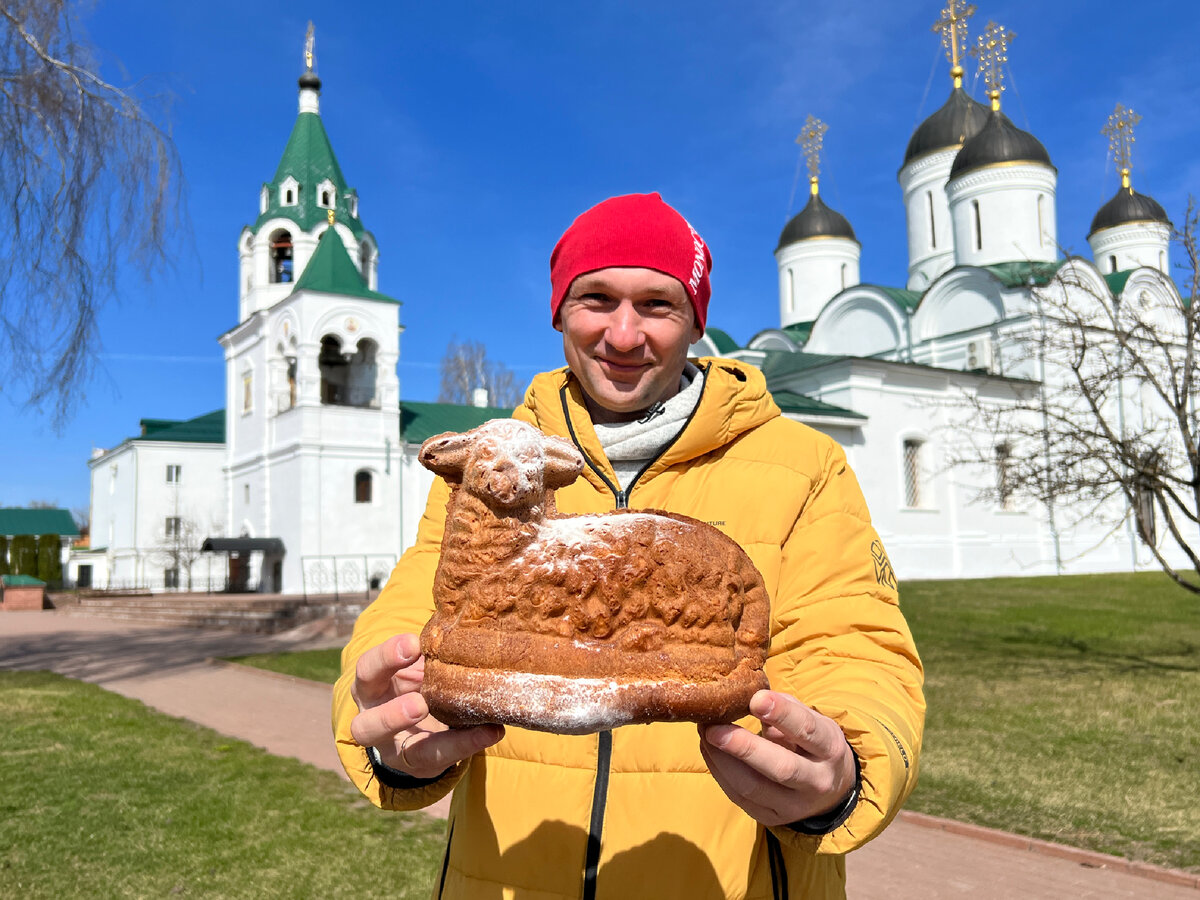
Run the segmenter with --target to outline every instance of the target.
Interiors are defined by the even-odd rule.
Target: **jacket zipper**
[[[596,882],[601,848],[612,753],[612,731],[601,731],[598,736],[597,766],[588,836],[586,844],[582,900],[594,900],[597,888]],[[633,487],[646,471],[671,448],[687,429],[699,408],[708,379],[711,363],[702,370],[705,377],[697,403],[674,438],[639,470],[625,489],[618,488],[594,462],[580,444],[574,429],[569,410],[566,383],[560,390],[560,400],[569,435],[586,463],[615,496],[615,509],[626,509]]]

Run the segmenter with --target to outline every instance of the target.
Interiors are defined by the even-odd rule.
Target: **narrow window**
[[[178,568],[168,568],[164,570],[164,588],[179,588],[179,572]]]
[[[981,213],[978,200],[972,202],[974,216],[975,244],[975,250],[982,250],[982,236]]]
[[[1160,251],[1159,256],[1159,265],[1158,267],[1161,272],[1166,273],[1167,269],[1166,268],[1165,252]]]
[[[372,499],[372,476],[370,472],[364,470],[356,472],[354,484],[355,498],[355,503],[370,503]]]
[[[244,503],[248,505],[250,502],[250,485],[246,482],[243,487]]]
[[[1045,246],[1044,211],[1044,195],[1039,194],[1036,201],[1037,223],[1039,234],[1039,246]]]
[[[1115,255],[1109,255],[1109,261],[1110,273],[1115,273],[1117,270],[1117,260]]]
[[[903,444],[903,465],[904,473],[905,505],[910,508],[919,508],[922,502],[921,467],[921,452],[922,442],[914,439],[906,439]]]
[[[795,308],[795,297],[794,274],[793,270],[789,268],[787,271],[787,299],[788,303],[787,307],[789,312],[794,312]]]
[[[285,205],[294,205],[294,195],[292,190],[288,189],[285,193]]]
[[[271,234],[269,242],[270,260],[270,268],[269,275],[271,283],[290,283],[293,279],[293,245],[290,233],[285,229],[280,229]]]
[[[172,538],[180,536],[180,517],[174,516],[170,516],[165,518],[165,525],[164,530],[166,538]]]
[[[248,372],[243,375],[243,415],[249,415],[252,411],[252,373]]]
[[[931,240],[931,245],[934,250],[937,246],[936,241],[936,232],[932,191],[927,191],[927,200]]]
[[[847,286],[846,282],[847,264],[843,263],[841,266],[840,275],[841,289],[844,290]]]
[[[1007,511],[1012,509],[1012,498],[1013,490],[1011,465],[1012,461],[1011,446],[1006,442],[997,445],[995,449],[996,457],[996,475],[997,495],[1000,508]]]
[[[331,206],[330,192],[326,190],[322,192],[321,199],[321,205],[327,208]]]
[[[168,464],[166,467],[166,482],[172,484],[178,484],[181,480],[181,466],[177,464]]]

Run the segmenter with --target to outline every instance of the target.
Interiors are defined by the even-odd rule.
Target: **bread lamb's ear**
[[[584,463],[583,457],[573,443],[557,436],[545,436],[544,451],[545,461],[544,484],[547,489],[552,490],[565,486],[573,482],[582,471]]]
[[[461,482],[462,472],[467,461],[470,442],[468,434],[448,432],[432,437],[423,443],[418,456],[419,462],[428,469],[450,481]]]

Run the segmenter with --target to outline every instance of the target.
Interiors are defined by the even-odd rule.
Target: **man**
[[[612,198],[578,216],[551,256],[552,323],[562,334],[567,367],[537,376],[514,416],[576,443],[587,461],[582,477],[556,494],[563,513],[595,513],[623,506],[667,509],[713,523],[739,542],[759,568],[771,597],[770,691],[757,692],[742,723],[698,728],[684,723],[631,726],[595,735],[567,737],[490,725],[450,731],[430,717],[419,692],[423,664],[416,635],[432,611],[432,590],[449,488],[436,481],[414,547],[405,554],[379,598],[363,613],[343,654],[343,673],[335,690],[334,717],[339,753],[352,779],[374,803],[387,808],[420,809],[455,788],[446,853],[435,897],[637,898],[844,897],[844,854],[884,828],[914,785],[924,714],[920,664],[898,605],[895,582],[844,454],[831,439],[781,416],[756,368],[727,360],[688,361],[687,349],[703,332],[710,293],[708,247],[678,213],[653,194]]]

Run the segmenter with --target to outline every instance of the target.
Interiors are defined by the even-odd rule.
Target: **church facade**
[[[807,204],[784,228],[774,253],[779,276],[779,321],[741,345],[713,327],[692,347],[695,354],[738,358],[760,367],[783,414],[830,434],[844,446],[900,578],[978,577],[1125,570],[1157,566],[1145,540],[1118,505],[1102,519],[1010,500],[1003,487],[1011,447],[978,429],[967,438],[993,444],[976,466],[950,466],[955,443],[964,440],[963,404],[1018,404],[1057,376],[1020,349],[1039,321],[1041,292],[1087,290],[1111,300],[1124,294],[1166,306],[1182,302],[1169,273],[1170,222],[1157,202],[1132,190],[1127,171],[1116,196],[1097,213],[1088,237],[1094,258],[1060,258],[1055,207],[1058,171],[1036,136],[1018,129],[1001,111],[999,74],[985,72],[991,106],[976,101],[962,89],[963,5],[950,0],[946,22],[953,87],[945,103],[915,130],[897,176],[906,214],[909,266],[901,288],[860,282],[861,246],[848,219],[823,203],[819,179],[821,123],[810,119],[802,136],[810,161],[811,191]],[[67,577],[77,581],[84,568],[96,588],[162,590],[251,590],[292,594],[350,593],[379,585],[414,538],[432,476],[415,461],[421,441],[443,431],[468,429],[509,410],[402,401],[399,396],[400,302],[378,290],[379,248],[360,216],[357,193],[344,178],[319,115],[320,83],[310,62],[299,83],[299,113],[277,168],[259,190],[257,219],[238,236],[238,322],[219,338],[225,357],[226,408],[189,420],[142,420],[140,432],[90,460],[93,548],[72,554]]]

